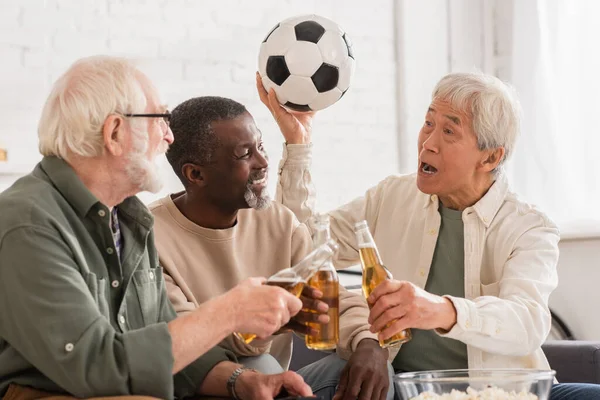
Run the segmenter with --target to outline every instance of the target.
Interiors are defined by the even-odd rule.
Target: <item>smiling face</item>
[[[428,109],[423,126],[420,132],[418,141],[419,159],[417,182],[418,189],[427,194],[437,195],[441,198],[448,197],[458,197],[472,192],[478,187],[482,174],[488,174],[487,170],[482,169],[482,163],[486,156],[486,152],[479,149],[476,136],[473,130],[473,120],[471,115],[462,110],[457,110],[448,102],[443,99],[434,99]]]
[[[262,142],[262,135],[250,114],[246,112],[231,120],[223,120],[212,123],[212,127],[219,143],[214,155],[214,162],[203,168],[206,192],[211,201],[217,204],[225,205],[234,210],[246,208],[264,209],[270,205],[270,198],[266,187],[268,180],[268,158],[264,150]]]

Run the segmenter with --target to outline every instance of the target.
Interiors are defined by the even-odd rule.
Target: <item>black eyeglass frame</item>
[[[168,127],[170,125],[170,121],[172,114],[169,112],[166,113],[157,113],[139,114],[135,113],[135,114],[131,113],[123,114],[123,116],[128,117],[136,117],[155,118],[163,118]]]

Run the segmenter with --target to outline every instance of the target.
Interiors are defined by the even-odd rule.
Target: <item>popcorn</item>
[[[489,387],[481,391],[478,391],[472,388],[468,388],[466,392],[453,389],[450,393],[438,394],[430,392],[424,392],[417,396],[410,399],[411,400],[539,400],[537,395],[524,391],[517,393],[513,391],[508,392],[496,387]]]

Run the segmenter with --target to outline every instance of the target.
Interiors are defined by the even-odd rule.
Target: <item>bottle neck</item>
[[[337,272],[333,263],[331,259],[327,259],[319,268],[318,271],[328,271]]]
[[[369,228],[363,228],[355,232],[358,245],[359,249],[366,248],[373,248],[378,255],[377,247],[373,237],[368,229]]]
[[[334,250],[328,242],[314,250],[301,261],[292,268],[297,275],[301,277],[302,280],[306,281],[318,270],[327,262],[331,262],[332,257],[334,253]]]
[[[313,244],[314,248],[316,248],[325,243],[330,239],[330,236],[328,231],[323,229],[324,230],[318,230],[315,234],[313,238]]]
[[[362,266],[363,270],[378,265],[383,265],[381,258],[374,240],[369,230],[367,229],[358,229],[356,233],[357,242],[359,247],[359,252]]]
[[[314,249],[330,240],[330,229],[328,221],[319,221],[315,227],[315,232],[313,236],[313,243]]]
[[[362,265],[364,269],[378,265],[383,265],[383,263],[376,247],[362,247],[358,249]]]

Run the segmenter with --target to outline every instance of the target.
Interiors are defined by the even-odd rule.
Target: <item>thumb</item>
[[[280,104],[277,98],[276,91],[271,87],[268,94],[268,99],[270,108],[278,124],[282,122],[282,118],[288,117],[288,114],[284,108]]]
[[[312,396],[313,394],[312,390],[309,385],[305,383],[302,377],[296,373],[291,371],[281,374],[282,380],[282,385],[284,389],[288,392],[293,395],[302,396]]]
[[[337,400],[342,399],[344,395],[348,384],[349,372],[348,363],[346,363],[346,365],[342,371],[340,375],[340,380],[338,386],[338,388],[333,398],[333,400]]]
[[[295,316],[302,309],[303,305],[302,301],[300,299],[293,295],[288,292],[285,292],[289,295],[287,296],[286,297],[287,307],[291,317]]]

